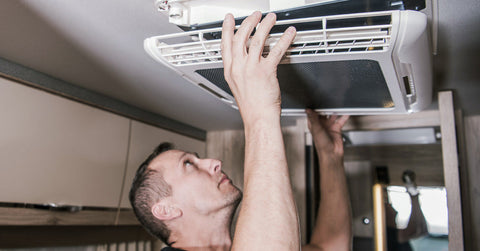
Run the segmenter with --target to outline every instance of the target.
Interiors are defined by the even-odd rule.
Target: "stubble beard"
[[[232,217],[235,212],[242,199],[243,195],[241,190],[234,185],[232,183],[231,186],[233,186],[233,191],[229,193],[226,197],[225,203],[225,207],[228,208],[229,213]]]

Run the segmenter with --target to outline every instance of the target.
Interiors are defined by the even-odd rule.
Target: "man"
[[[266,38],[276,19],[275,14],[268,14],[259,25],[262,13],[256,12],[244,20],[240,28],[234,33],[234,17],[229,14],[225,17],[222,33],[222,53],[225,77],[237,102],[244,125],[245,140],[244,193],[233,242],[230,235],[230,226],[234,212],[241,198],[241,193],[222,171],[222,163],[217,160],[200,158],[195,154],[172,149],[168,144],[161,145],[139,168],[129,196],[135,213],[147,229],[174,248],[186,250],[300,250],[300,242],[298,220],[288,170],[280,124],[280,91],[276,74],[277,66],[295,36],[294,27],[288,28],[266,58],[261,55]],[[320,174],[332,176],[322,180],[322,205],[319,210],[319,223],[306,250],[321,250],[326,247],[332,250],[348,250],[350,245],[351,225],[348,200],[342,166],[343,148],[340,131],[347,117],[321,118],[309,110],[309,124],[319,150],[320,162],[325,165]],[[255,27],[256,31],[247,50],[247,40]]]

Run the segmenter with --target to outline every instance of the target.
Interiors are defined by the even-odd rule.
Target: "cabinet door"
[[[57,204],[108,207],[117,207],[119,202],[127,152],[129,123],[128,119],[82,104],[1,78],[0,80],[0,202],[34,203],[39,204],[52,203]]]
[[[123,190],[121,205],[122,208],[131,208],[128,198],[128,195],[135,173],[139,166],[152,152],[154,148],[163,142],[170,142],[174,144],[177,149],[198,153],[203,158],[205,154],[205,142],[181,135],[136,121],[132,121],[131,134],[128,162],[125,183]]]

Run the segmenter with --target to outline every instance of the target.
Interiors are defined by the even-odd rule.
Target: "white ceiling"
[[[223,129],[241,128],[241,120],[238,112],[154,61],[143,51],[143,40],[148,37],[181,31],[178,27],[168,23],[167,18],[155,10],[153,0],[88,0],[44,0],[16,1],[0,0],[0,57],[81,87],[97,92],[143,109],[207,131]],[[455,1],[439,0],[440,20],[439,54],[435,59],[436,89],[456,89],[460,102],[467,114],[480,114],[480,104],[478,100],[480,94],[479,50],[480,38],[478,27],[480,20],[480,0],[466,0],[459,4]],[[286,118],[285,122],[289,123],[294,120]]]

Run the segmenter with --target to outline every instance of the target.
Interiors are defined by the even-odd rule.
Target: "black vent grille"
[[[302,109],[306,108],[319,109],[354,108],[393,108],[394,104],[378,62],[371,60],[354,60],[352,61],[316,62],[293,64],[282,64],[278,66],[278,75],[282,96],[282,109]],[[223,68],[197,70],[196,72],[226,92],[232,95],[227,83],[224,79]]]

